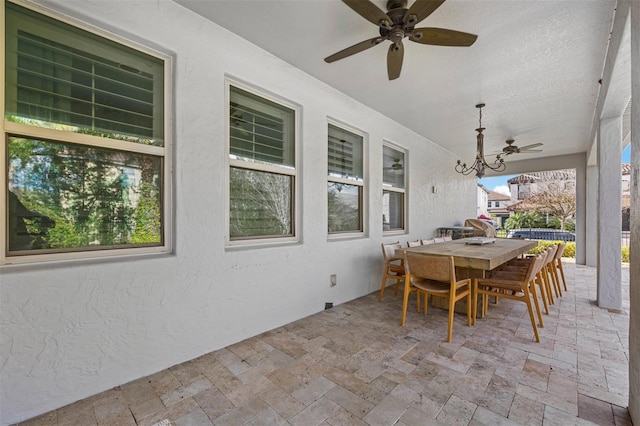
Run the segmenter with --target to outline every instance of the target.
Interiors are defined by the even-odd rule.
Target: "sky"
[[[499,175],[501,176],[490,177],[479,179],[478,182],[483,185],[488,189],[498,192],[506,194],[510,194],[508,186],[507,181],[518,175]],[[622,153],[622,163],[630,163],[630,149],[631,145],[629,143]]]

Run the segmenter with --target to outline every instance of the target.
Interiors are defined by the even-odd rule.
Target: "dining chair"
[[[472,323],[471,312],[471,279],[456,280],[454,261],[453,256],[446,256],[428,255],[405,252],[404,261],[406,271],[405,278],[405,290],[401,326],[405,325],[409,291],[417,290],[425,294],[424,311],[427,315],[428,295],[449,298],[449,304],[447,341],[451,343],[455,303],[459,300],[466,298],[467,308],[467,322],[470,327]]]
[[[435,239],[434,237],[434,242],[437,243],[445,242],[445,237],[436,237]]]
[[[435,239],[431,238],[433,239],[421,239],[422,245],[426,245],[435,244],[436,243]]]
[[[545,278],[547,278],[547,287],[551,287],[553,284],[553,289],[556,297],[562,297],[562,290],[559,283],[557,274],[554,273],[555,257],[558,247],[556,244],[547,248],[547,257],[545,261],[543,269]]]
[[[563,241],[563,242],[558,243],[558,247],[553,261],[552,268],[556,277],[558,282],[562,279],[563,286],[565,291],[568,291],[564,272],[562,262],[562,257],[567,243]],[[560,276],[558,276],[558,271],[560,272]]]
[[[453,239],[451,235],[447,235],[447,236],[442,237],[444,242],[448,241],[452,241]]]
[[[384,262],[384,268],[379,297],[381,303],[387,282],[390,279],[395,281],[395,287],[394,294],[397,295],[400,282],[404,279],[405,273],[404,262],[402,256],[402,247],[399,241],[394,243],[381,243]]]
[[[555,304],[554,303],[548,279],[543,275],[547,272],[544,268],[551,252],[547,250],[539,255],[543,260],[540,265],[536,270],[530,285],[537,285],[543,302],[544,310],[545,314],[549,315],[549,305]],[[526,258],[516,258],[509,261],[502,265],[496,270],[491,272],[490,277],[493,278],[504,277],[505,274],[511,274],[515,273],[526,274],[530,263],[529,259],[536,256],[530,256]]]
[[[422,245],[422,241],[421,240],[418,240],[414,241],[407,241],[407,248],[416,247],[418,247]]]
[[[478,295],[482,295],[482,315],[484,315],[488,308],[488,296],[494,296],[523,302],[527,305],[528,311],[536,342],[540,341],[537,327],[532,305],[531,298],[533,298],[541,328],[544,326],[536,293],[535,285],[530,285],[535,278],[536,273],[543,267],[545,258],[541,256],[534,257],[522,260],[523,263],[527,263],[526,271],[517,271],[507,272],[487,278],[474,278],[473,285],[473,300],[472,304],[474,312],[472,313],[473,324],[475,324],[477,307],[477,299]]]

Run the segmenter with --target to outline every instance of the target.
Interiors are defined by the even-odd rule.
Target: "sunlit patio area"
[[[623,266],[623,310],[617,313],[596,306],[596,269],[564,260],[569,288],[544,318],[540,344],[535,342],[525,305],[507,300],[491,303],[486,318],[478,318],[476,327],[467,327],[465,315],[456,314],[452,343],[446,343],[447,312],[433,307],[426,314],[416,312],[413,294],[405,328],[400,326],[402,297],[389,290],[380,304],[375,292],[241,342],[38,417],[19,425],[276,425],[429,425],[433,424],[506,425],[631,425],[627,410],[628,390],[629,269]]]

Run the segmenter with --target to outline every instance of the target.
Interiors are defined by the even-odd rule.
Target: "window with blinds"
[[[278,165],[293,166],[294,151],[293,140],[293,121],[294,115],[291,109],[232,86],[230,92],[229,124],[230,128],[230,152],[232,158]]]
[[[406,164],[406,153],[402,150],[398,149],[387,144],[383,145],[383,197],[382,202],[383,218],[383,231],[403,231],[405,228],[405,217],[406,205],[405,188],[406,184],[405,180],[406,172],[405,168]]]
[[[6,154],[1,172],[6,176],[5,201],[7,244],[0,248],[0,263],[21,263],[146,253],[166,253],[171,251],[170,231],[171,223],[170,139],[165,134],[165,88],[170,86],[169,74],[165,71],[171,58],[129,42],[117,42],[99,29],[75,23],[52,12],[49,16],[5,0],[0,7],[4,7],[5,74],[2,148]]]
[[[363,200],[364,186],[363,171],[364,167],[363,160],[363,136],[329,123],[328,128],[328,182],[327,186],[328,194],[328,234],[363,232],[364,228],[363,221]]]
[[[6,49],[6,110],[5,115],[7,119],[45,127],[50,127],[158,146],[163,146],[163,61],[155,58],[13,4],[7,2]]]
[[[229,185],[229,241],[234,242],[245,242],[260,239],[295,237],[296,174],[295,153],[295,119],[296,113],[294,109],[232,85],[229,85],[229,156],[230,160]]]

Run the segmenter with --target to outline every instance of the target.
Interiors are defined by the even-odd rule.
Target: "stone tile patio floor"
[[[154,374],[126,384],[35,418],[19,425],[257,425],[541,425],[631,425],[628,413],[628,354],[629,270],[623,267],[623,312],[612,312],[596,307],[596,269],[565,262],[569,291],[555,303],[541,330],[541,343],[535,343],[525,304],[507,300],[491,305],[487,316],[468,328],[465,315],[456,314],[452,343],[446,343],[446,311],[432,307],[427,315],[416,312],[415,305],[410,306],[406,327],[400,327],[401,297],[389,290],[380,304],[376,292]]]

